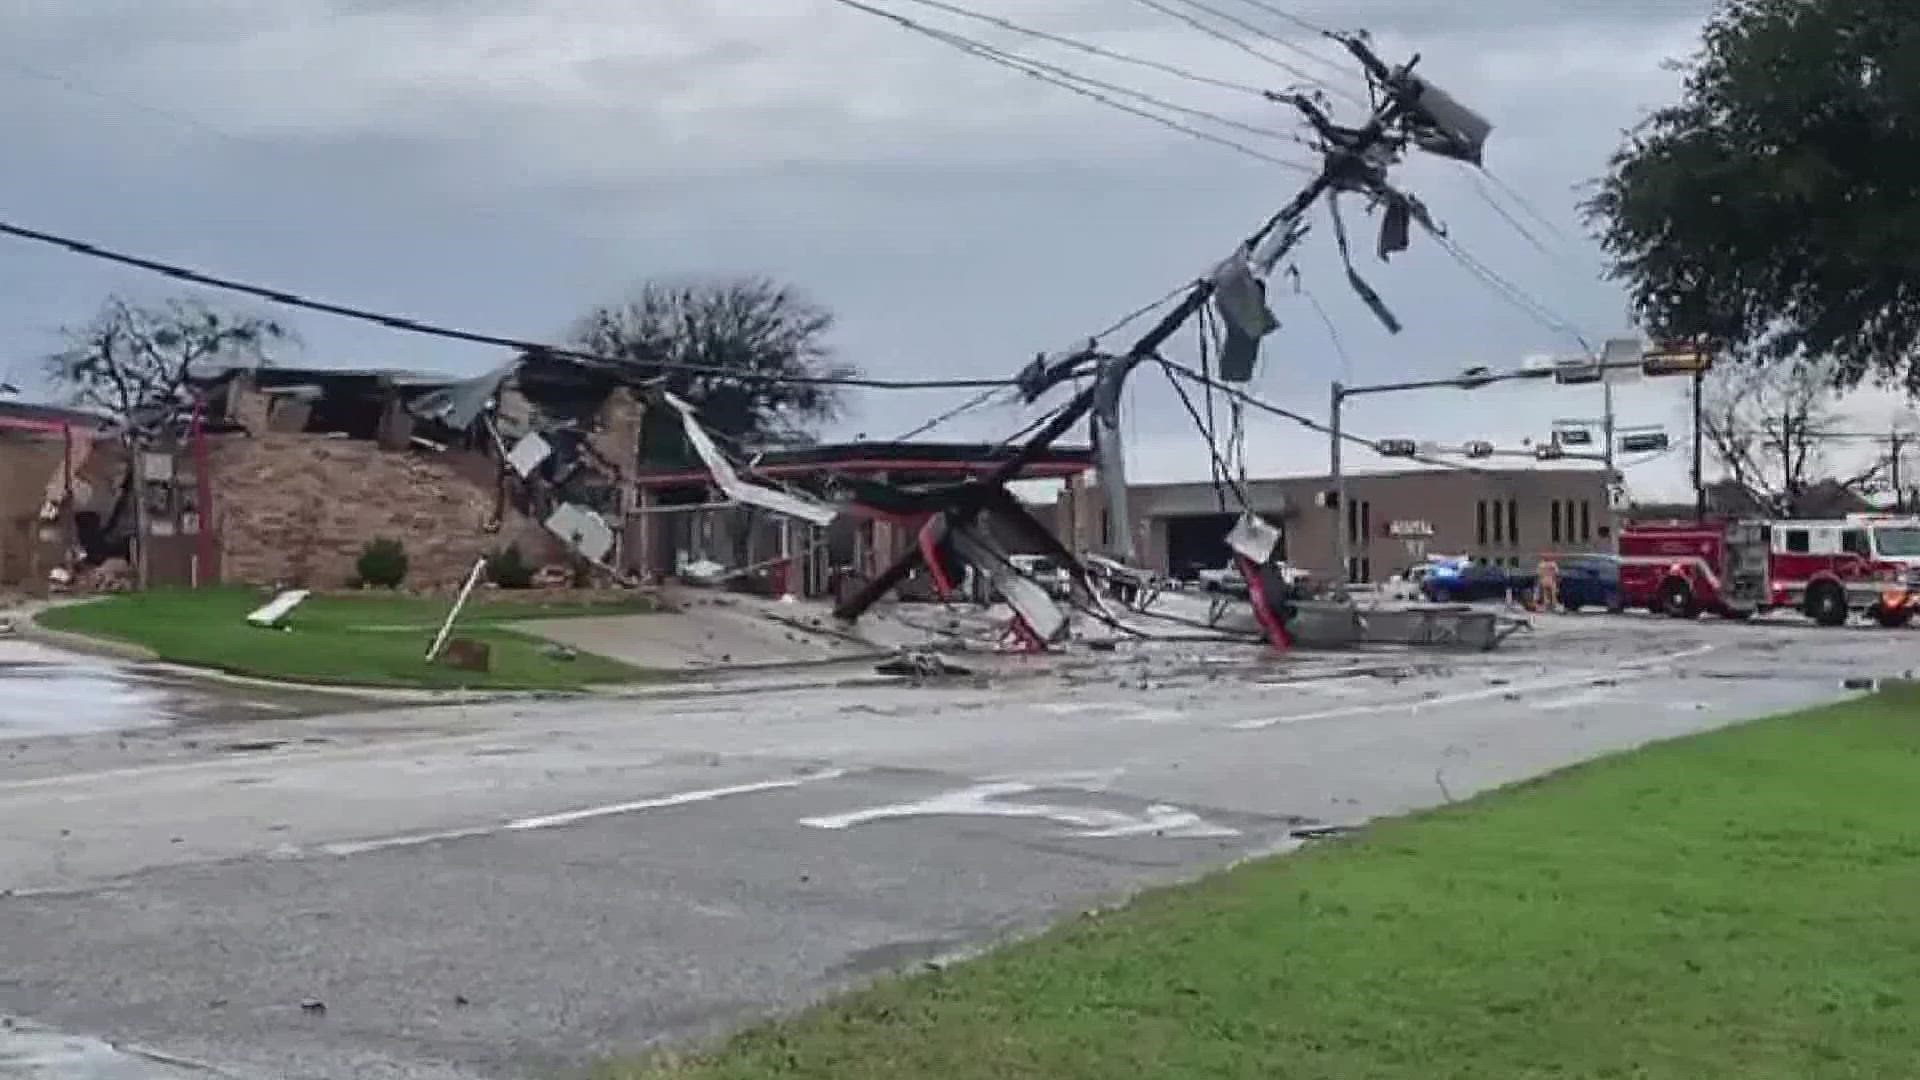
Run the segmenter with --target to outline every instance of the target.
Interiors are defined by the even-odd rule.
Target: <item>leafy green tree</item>
[[[1920,334],[1920,21],[1912,0],[1727,0],[1706,26],[1702,50],[1682,66],[1686,76],[1681,101],[1651,114],[1618,151],[1585,208],[1646,329],[1660,335],[1703,335],[1740,357],[1766,363],[1793,357],[1829,360],[1841,386],[1880,376],[1920,393],[1920,375],[1913,363]]]

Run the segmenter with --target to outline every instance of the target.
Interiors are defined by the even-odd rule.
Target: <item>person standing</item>
[[[1540,611],[1549,611],[1559,606],[1558,572],[1559,568],[1551,553],[1543,553],[1538,560],[1536,574],[1536,605]]]

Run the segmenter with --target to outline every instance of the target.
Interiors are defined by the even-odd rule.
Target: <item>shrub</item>
[[[526,589],[532,586],[535,568],[526,561],[516,545],[511,545],[487,558],[487,573],[490,580],[503,589]]]
[[[402,542],[389,539],[375,539],[366,545],[356,564],[359,581],[363,586],[393,589],[399,587],[405,579],[409,568],[409,561]]]

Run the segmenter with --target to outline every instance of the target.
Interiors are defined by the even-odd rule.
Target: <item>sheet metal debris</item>
[[[256,627],[272,629],[279,627],[293,611],[311,595],[310,590],[299,589],[280,592],[268,603],[246,616],[246,621]]]
[[[604,518],[593,510],[569,502],[560,506],[545,520],[544,526],[573,550],[591,562],[604,563],[615,543],[614,533]]]
[[[662,392],[661,398],[681,416],[688,440],[723,492],[735,501],[799,519],[820,527],[828,526],[840,512],[834,506],[820,501],[744,480],[698,421],[694,407],[673,394]]]
[[[506,461],[522,479],[530,478],[539,467],[550,458],[553,452],[552,445],[534,431],[522,437],[507,454]]]

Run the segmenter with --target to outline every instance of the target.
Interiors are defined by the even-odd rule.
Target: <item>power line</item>
[[[1097,79],[1051,63],[1013,53],[958,35],[950,36],[1002,62],[1042,70],[1063,79],[1134,99],[1168,111],[1212,122],[1257,136],[1292,141],[1311,148],[1310,143],[1298,135],[1247,123],[1209,111],[1179,104],[1134,88]],[[946,35],[951,32],[937,31],[933,33]]]
[[[1265,89],[1248,84],[1205,75],[1180,66],[1112,50],[1074,38],[1029,27],[1007,19],[937,0],[908,0],[910,2],[966,18],[984,22],[1010,31],[1077,50],[1097,57],[1157,71],[1198,84],[1245,93],[1265,99]]]
[[[193,128],[204,134],[238,142],[246,141],[240,136],[215,127],[192,115],[154,105],[136,97],[103,91],[61,73],[45,69],[13,57],[0,56],[0,65],[26,76],[61,88],[71,93],[105,103],[131,109]]]
[[[1267,52],[1261,50],[1187,12],[1172,7],[1160,0],[1136,0],[1140,4],[1183,23],[1203,33],[1282,70],[1306,83],[1321,87],[1365,108],[1368,103],[1352,92],[1333,84]],[[1332,63],[1233,15],[1194,0],[1185,0],[1189,5],[1239,27],[1258,36],[1304,53],[1325,64]]]
[[[1445,234],[1435,230],[1433,234],[1440,246],[1458,263],[1518,310],[1528,315],[1545,328],[1568,335],[1589,353],[1594,353],[1594,347],[1582,332],[1568,320],[1489,267]]]
[[[1327,331],[1331,343],[1342,364],[1344,378],[1350,378],[1353,369],[1352,358],[1347,349],[1342,336],[1335,322],[1313,292],[1301,286],[1300,291],[1315,312]]]
[[[1484,204],[1501,218],[1530,245],[1541,254],[1551,258],[1556,258],[1556,254],[1552,251],[1510,211],[1499,203],[1487,186],[1477,175],[1472,175],[1471,181],[1477,195]]]
[[[636,366],[660,370],[724,376],[746,382],[840,386],[881,390],[998,388],[1016,385],[1013,379],[892,380],[855,376],[808,376],[751,372],[727,367],[652,359],[640,365],[615,357],[465,329],[372,310],[313,299],[276,288],[208,274],[175,264],[113,250],[83,240],[0,221],[0,235],[57,247],[79,255],[128,266],[198,285],[248,296],[276,304],[383,326],[397,331],[576,360],[586,364],[630,370]]]
[[[1517,189],[1483,165],[1477,171],[1521,207],[1526,213],[1564,244],[1570,242],[1566,234]]]
[[[998,387],[985,390],[952,409],[937,415],[905,433],[894,438],[892,442],[904,442],[917,437],[987,403],[994,397],[1002,393],[1005,388]]]
[[[1241,0],[1241,2],[1266,12],[1284,20],[1308,32],[1324,36],[1331,36],[1331,31],[1264,0]]]
[[[1260,151],[1244,144],[1119,101],[1084,84],[1111,86],[1077,75],[1060,76],[1051,72],[1065,70],[1014,55],[954,33],[930,27],[908,17],[855,0],[834,0],[842,5],[895,23],[903,28],[1080,95],[1108,106],[1183,133],[1236,151],[1254,158],[1306,173],[1317,172],[1312,167]],[[1129,96],[1150,97],[1138,91],[1128,91]],[[1182,106],[1170,106],[1176,111],[1191,111]],[[1158,102],[1165,108],[1169,103]]]
[[[1163,306],[1192,287],[1190,284],[1183,284],[1145,305],[1129,312],[1113,323],[1088,339],[1089,346],[1095,345]],[[996,387],[987,390],[949,411],[936,416],[892,441],[905,441],[923,434],[953,419],[985,404],[1001,390]]]

